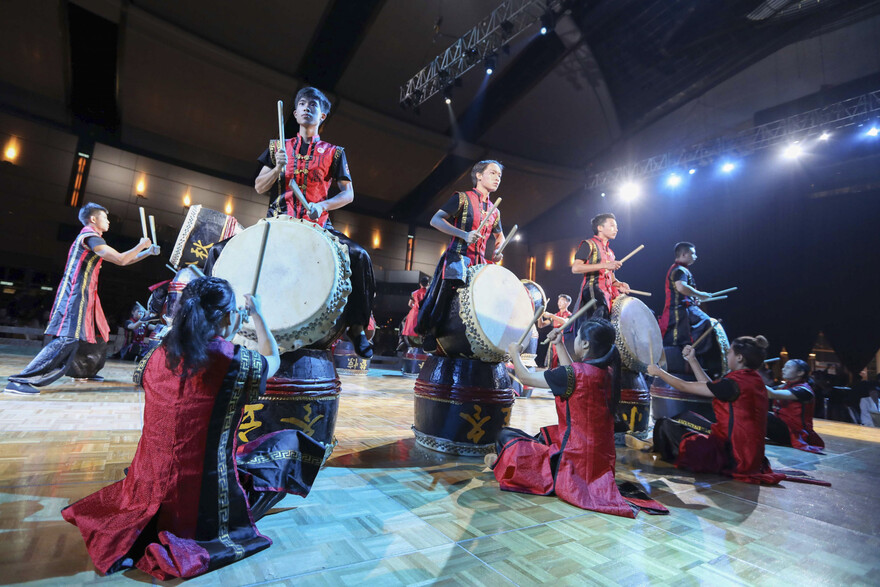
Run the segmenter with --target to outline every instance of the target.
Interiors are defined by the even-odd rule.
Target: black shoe
[[[367,338],[364,332],[358,334],[353,336],[349,335],[355,351],[358,356],[367,359],[371,359],[373,355],[373,346]]]
[[[29,384],[16,382],[12,381],[8,381],[4,391],[6,393],[17,395],[32,396],[39,395],[40,391],[35,387]]]
[[[422,348],[425,353],[435,353],[438,347],[436,338],[433,334],[429,334],[424,337]]]

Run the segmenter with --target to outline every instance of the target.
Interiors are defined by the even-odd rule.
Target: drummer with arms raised
[[[608,319],[614,299],[620,294],[627,294],[630,290],[629,285],[616,279],[614,272],[621,267],[621,262],[617,261],[613,251],[610,247],[610,241],[616,238],[618,231],[617,221],[612,213],[602,213],[590,220],[594,236],[581,242],[571,267],[572,273],[584,275],[577,307],[579,308],[593,299],[597,300],[597,304],[587,314],[584,319],[594,316]]]
[[[436,349],[435,331],[437,326],[445,322],[448,308],[457,288],[465,284],[467,267],[501,260],[501,255],[496,253],[505,240],[500,219],[500,210],[492,210],[489,195],[497,190],[501,182],[503,167],[497,160],[483,160],[472,166],[471,177],[474,189],[456,193],[435,213],[431,220],[432,226],[452,238],[436,269],[429,289],[420,309],[416,332],[425,337],[424,350],[433,353]],[[495,235],[495,250],[488,259],[485,254],[488,239],[491,234]],[[490,215],[485,223],[486,214]]]
[[[667,272],[665,285],[666,297],[664,309],[660,319],[660,324],[664,346],[681,348],[692,343],[711,327],[711,318],[698,307],[699,302],[710,298],[711,294],[696,289],[695,280],[689,268],[697,259],[695,245],[689,242],[678,242],[674,249],[675,261]],[[694,350],[699,355],[709,351],[711,340],[706,336]]]
[[[376,289],[371,260],[366,250],[343,234],[334,229],[327,212],[349,205],[355,198],[348,165],[343,148],[321,140],[318,131],[321,123],[326,119],[331,107],[329,100],[320,90],[307,86],[296,94],[294,115],[300,129],[295,137],[284,141],[284,150],[278,149],[276,140],[258,157],[263,166],[255,181],[255,188],[258,193],[269,193],[271,202],[266,217],[284,215],[308,219],[327,229],[343,244],[347,245],[350,257],[352,292],[348,298],[343,318],[348,327],[348,334],[358,355],[368,359],[373,355],[372,346],[364,332],[364,326],[369,323]],[[311,210],[306,210],[296,198],[290,184],[295,181],[310,204]],[[340,192],[329,198],[329,192],[334,181]]]

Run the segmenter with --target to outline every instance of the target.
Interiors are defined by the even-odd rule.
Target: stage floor
[[[512,585],[662,584],[855,585],[880,583],[880,515],[877,500],[880,481],[880,430],[818,420],[815,427],[828,444],[827,455],[814,455],[782,447],[766,448],[773,468],[797,468],[833,483],[831,488],[787,482],[778,487],[761,487],[679,471],[653,456],[618,447],[617,477],[649,485],[652,496],[670,508],[670,516],[640,515],[634,520],[582,511],[556,498],[502,492],[481,460],[445,456],[416,446],[412,434],[413,381],[392,371],[374,370],[367,376],[344,376],[336,435],[340,443],[307,499],[288,497],[257,527],[275,542],[268,550],[190,582],[186,585],[374,585],[445,584]],[[136,570],[104,578],[96,574],[77,529],[62,520],[60,508],[119,479],[134,454],[142,423],[143,393],[132,386],[130,364],[110,361],[103,371],[104,383],[76,383],[66,377],[35,398],[0,394],[0,583],[71,585],[152,582],[151,577]],[[556,420],[550,392],[538,390],[531,398],[516,400],[511,425],[531,432]],[[27,363],[31,355],[0,351],[0,383]]]

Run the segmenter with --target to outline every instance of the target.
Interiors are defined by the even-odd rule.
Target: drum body
[[[420,346],[409,346],[403,357],[401,371],[404,376],[416,378],[419,374],[428,356]]]
[[[238,444],[243,444],[269,433],[285,429],[301,430],[314,439],[330,447],[333,442],[341,386],[329,350],[302,349],[281,354],[281,366],[275,376],[268,379],[265,392],[255,403],[246,405],[238,431]]]
[[[218,211],[205,208],[200,205],[192,205],[189,210],[179,233],[170,257],[170,263],[176,268],[182,265],[195,265],[203,269],[210,250],[215,244],[238,234],[243,229],[235,218]]]
[[[625,423],[627,427],[626,432],[639,436],[646,436],[649,428],[650,421],[651,399],[650,391],[642,374],[628,369],[621,369],[621,391],[617,409],[617,413],[621,421]]]
[[[698,357],[704,369],[711,379],[717,379],[729,372],[729,368],[727,362],[727,352],[730,346],[729,340],[723,327],[720,323],[714,322],[713,334],[708,335],[711,341],[710,350]]]
[[[512,342],[517,342],[524,332],[530,327],[534,312],[530,295],[520,281],[512,272],[498,265],[487,264],[468,267],[466,284],[458,289],[450,304],[448,322],[437,327],[438,354],[455,358],[475,358],[489,363],[503,361],[507,355],[507,346]]]
[[[169,283],[163,314],[170,317],[173,317],[180,299],[183,291],[190,282],[204,275],[197,270],[189,266],[184,266],[177,271],[173,280]]]
[[[514,399],[514,394],[506,366],[502,363],[488,363],[478,360],[441,357],[429,355],[415,383],[414,420],[413,429],[417,443],[432,450],[464,456],[481,456],[495,451],[495,445],[502,427],[508,426]]]
[[[532,301],[533,313],[537,308],[542,307],[547,311],[547,297],[542,287],[535,282],[527,279],[522,279],[521,282],[526,289]]]
[[[339,373],[350,375],[368,375],[371,359],[359,357],[356,353],[353,344],[346,338],[340,338],[333,346],[333,357],[336,368]]]
[[[237,305],[244,305],[244,294],[251,292],[264,235],[264,231],[268,230],[258,291],[263,303],[263,314],[282,352],[317,344],[327,349],[338,336],[343,327],[339,319],[351,290],[348,250],[328,231],[308,221],[282,216],[274,219],[264,219],[228,241],[213,268],[213,275],[229,280],[236,294]],[[251,322],[242,326],[234,341],[250,349],[257,350],[256,332]]]
[[[91,343],[81,340],[75,353],[75,357],[71,363],[65,375],[75,379],[87,379],[94,378],[105,365],[108,343],[99,338],[96,343]]]
[[[654,421],[663,418],[675,419],[679,414],[690,411],[701,415],[711,421],[715,421],[714,411],[712,407],[712,399],[685,393],[677,391],[658,377],[655,377],[650,387],[651,405],[651,414]]]
[[[625,295],[620,295],[613,301],[611,316],[611,321],[616,331],[615,342],[620,353],[623,366],[632,371],[644,373],[649,363],[659,361],[663,350],[662,335],[656,318],[653,313],[646,305],[636,298]]]

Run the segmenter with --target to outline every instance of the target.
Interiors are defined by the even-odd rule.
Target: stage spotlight
[[[796,159],[804,153],[800,145],[796,142],[789,145],[785,148],[783,152],[783,156],[787,159]]]
[[[829,132],[824,132],[820,135],[819,140],[822,141],[826,141],[830,139],[831,135]]]
[[[494,71],[496,67],[496,55],[488,55],[485,59],[485,66],[487,75],[491,75]]]
[[[622,184],[620,188],[620,196],[628,201],[637,198],[639,195],[641,190],[639,184],[632,182],[627,182]]]
[[[442,90],[443,97],[446,104],[449,105],[452,103],[452,88],[448,86]]]
[[[691,175],[694,175],[696,173],[696,169],[694,168],[690,168],[688,172],[690,176]]]
[[[666,184],[669,187],[676,187],[680,185],[682,181],[682,177],[675,173],[671,173],[667,179]]]
[[[731,173],[736,167],[735,163],[729,162],[725,162],[721,167],[721,171],[725,173]]]
[[[606,193],[604,192],[602,192],[601,195],[602,198],[605,198],[606,197]]]
[[[877,137],[880,133],[880,128],[879,130],[877,126],[872,126],[866,133],[867,136],[872,137]]]
[[[541,25],[540,32],[541,35],[546,35],[547,33],[555,28],[556,20],[556,15],[548,8],[540,18]]]

